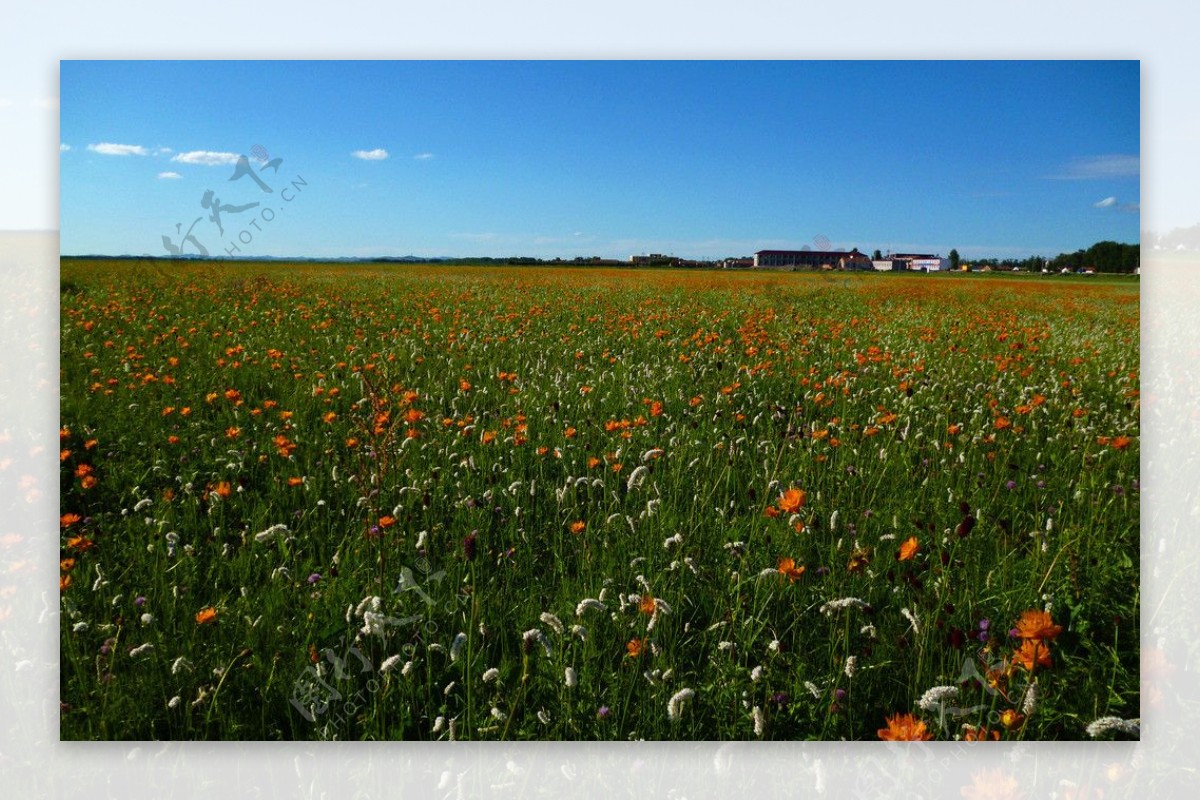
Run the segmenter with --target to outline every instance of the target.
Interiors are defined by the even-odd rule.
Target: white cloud
[[[175,155],[171,158],[172,162],[210,166],[235,165],[240,157],[236,154],[227,152],[205,151],[189,151]]]
[[[1092,205],[1097,208],[1108,208],[1117,204],[1117,198],[1114,196],[1110,196]]]
[[[376,148],[372,150],[357,150],[350,153],[353,157],[364,160],[383,160],[389,157],[388,151],[382,148]]]
[[[157,147],[154,152],[155,155],[164,155],[173,152],[171,148],[167,147]]]
[[[70,145],[69,145],[65,143],[60,143],[60,152],[65,152],[70,150],[71,149]]]
[[[1063,170],[1047,177],[1054,179],[1068,180],[1109,179],[1127,177],[1137,177],[1140,173],[1140,157],[1136,155],[1111,154],[1076,159],[1067,164]]]
[[[430,160],[434,158],[434,153],[424,152],[423,153],[419,153],[414,156],[414,160]]]
[[[160,179],[181,179],[182,177],[179,173],[171,171],[167,171],[163,172],[159,172],[157,177]]]
[[[138,145],[119,144],[104,142],[96,144],[87,144],[87,150],[105,155],[115,155],[120,156],[137,155],[142,156],[147,155],[147,151],[145,147]]]

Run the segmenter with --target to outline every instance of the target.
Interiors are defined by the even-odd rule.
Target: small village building
[[[874,269],[871,260],[855,248],[851,251],[783,250],[761,250],[754,254],[753,267],[758,268],[791,269],[858,270],[869,270]]]

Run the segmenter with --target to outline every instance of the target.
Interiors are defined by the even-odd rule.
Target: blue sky
[[[866,62],[620,61],[388,62],[62,61],[60,75],[61,253],[165,254],[164,235],[177,247],[188,230],[214,256],[514,255],[626,257],[651,252],[711,259],[801,246],[961,253],[963,257],[1053,255],[1104,240],[1139,241],[1140,69],[1137,61]],[[271,194],[246,177],[230,182],[241,154]],[[223,207],[219,227],[201,201],[210,189]]]

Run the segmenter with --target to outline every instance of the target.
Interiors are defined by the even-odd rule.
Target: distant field
[[[1083,739],[1098,718],[1136,719],[1139,713],[1139,283],[1129,278],[1010,275],[892,275],[262,263],[180,264],[64,259],[61,266],[61,738],[66,739],[978,739]]]

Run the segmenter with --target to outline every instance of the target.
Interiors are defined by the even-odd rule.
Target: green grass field
[[[879,739],[1084,739],[1093,720],[1139,718],[1139,293],[1136,281],[964,275],[843,275],[367,265],[159,263],[63,260],[61,306],[61,738],[66,739]]]

